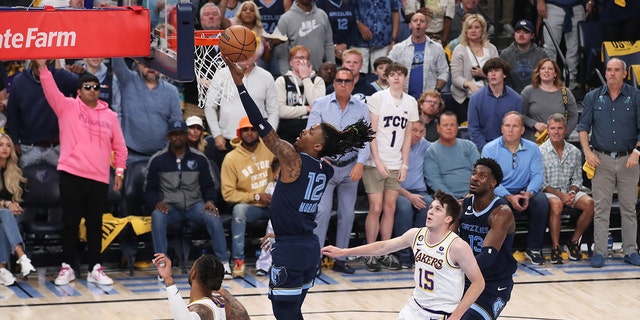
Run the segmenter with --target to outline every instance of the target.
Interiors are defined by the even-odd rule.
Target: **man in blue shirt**
[[[318,236],[321,248],[325,245],[325,241],[333,204],[333,192],[337,189],[338,200],[337,215],[336,247],[343,248],[348,247],[355,214],[354,211],[358,188],[358,183],[362,176],[364,165],[370,154],[368,142],[364,148],[354,151],[340,157],[327,159],[332,163],[334,170],[334,175],[329,181],[318,207],[318,213],[315,219],[317,225],[313,232]],[[360,119],[370,122],[369,110],[366,104],[356,97],[351,95],[354,85],[354,75],[348,68],[340,68],[337,72],[333,84],[335,92],[320,98],[315,101],[307,122],[307,129],[319,123],[329,123],[339,130],[343,130],[348,126],[354,124]],[[346,264],[345,258],[336,258],[333,268],[334,271],[345,273],[354,273],[356,270]]]
[[[503,116],[510,111],[522,112],[522,104],[520,96],[518,93],[505,84],[505,80],[511,72],[511,67],[507,62],[499,58],[491,58],[483,66],[483,71],[487,76],[487,85],[482,88],[472,95],[469,101],[468,110],[468,129],[471,139],[481,151],[486,143],[501,136],[501,121]]]
[[[586,161],[596,169],[592,181],[592,189],[595,202],[594,233],[594,255],[591,261],[591,267],[599,268],[605,265],[604,255],[607,251],[607,239],[611,206],[614,189],[617,191],[620,206],[624,261],[630,264],[640,266],[640,257],[637,250],[637,220],[636,215],[637,187],[640,170],[638,163],[640,152],[640,91],[624,83],[627,73],[627,66],[621,59],[613,58],[607,63],[606,72],[607,84],[588,93],[583,100],[583,111],[577,129]]]
[[[544,169],[541,152],[535,143],[521,138],[525,131],[523,115],[515,111],[510,111],[503,117],[502,136],[495,139],[486,144],[482,151],[482,156],[496,160],[503,170],[504,178],[501,184],[496,187],[495,194],[507,200],[512,210],[528,214],[529,218],[529,226],[526,255],[534,265],[543,265],[545,260],[541,253],[547,221],[549,208],[547,198],[541,190],[544,180]]]
[[[434,190],[441,190],[446,193],[452,195],[458,199],[465,197],[469,192],[469,180],[473,171],[474,165],[480,157],[480,155],[475,145],[469,140],[457,138],[458,129],[457,116],[452,111],[446,111],[438,117],[437,131],[439,135],[439,139],[431,145],[427,151],[425,161],[428,165],[425,168],[425,176],[427,184]]]

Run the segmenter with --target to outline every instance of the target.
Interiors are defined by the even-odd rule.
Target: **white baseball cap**
[[[193,125],[198,125],[203,128],[204,128],[203,121],[200,117],[196,116],[191,116],[186,119],[186,123],[187,127],[189,127]]]

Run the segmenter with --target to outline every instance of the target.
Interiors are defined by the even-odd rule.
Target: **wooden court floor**
[[[514,278],[516,283],[511,300],[499,319],[637,319],[640,314],[640,268],[623,263],[621,256],[614,256],[603,269],[591,269],[587,261],[577,262],[566,261],[563,265],[534,266],[527,261],[521,261]],[[153,269],[137,270],[135,276],[130,278],[124,270],[107,270],[108,274],[114,278],[115,284],[109,287],[101,287],[87,283],[85,274],[67,286],[57,287],[52,283],[57,269],[40,268],[37,274],[10,287],[0,287],[0,319],[62,319],[66,320],[89,319],[171,319],[163,285],[159,283]],[[306,319],[394,319],[411,295],[413,286],[412,271],[408,270],[371,273],[366,271],[361,263],[354,261],[350,264],[358,270],[354,275],[342,275],[326,269],[309,293],[302,309]],[[256,277],[253,268],[248,268],[245,279],[234,279],[223,283],[246,307],[252,319],[274,319],[267,295],[267,278]],[[186,277],[176,268],[176,281],[184,298],[188,297],[188,285]]]

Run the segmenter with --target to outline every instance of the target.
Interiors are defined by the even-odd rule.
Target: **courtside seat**
[[[123,184],[123,190],[122,213],[124,216],[131,215],[135,215],[146,216],[150,215],[151,211],[149,208],[146,208],[144,196],[144,187],[147,171],[147,167],[148,161],[141,161],[135,162],[128,167],[125,173],[125,176]]]
[[[47,164],[29,165],[23,169],[23,175],[27,180],[24,197],[23,207],[24,211],[21,217],[21,223],[23,230],[23,238],[25,242],[25,246],[31,253],[35,266],[44,266],[53,264],[56,261],[51,261],[46,257],[39,259],[40,254],[50,253],[59,256],[63,229],[62,210],[61,205],[59,185],[60,176],[55,166]]]

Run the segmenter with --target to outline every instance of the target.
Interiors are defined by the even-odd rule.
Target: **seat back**
[[[594,69],[601,66],[601,62],[597,59],[601,54],[601,47],[603,39],[601,23],[598,21],[580,21],[578,24],[578,43],[579,51],[582,56],[580,63],[579,71],[582,76],[584,83],[595,85],[599,85],[598,78],[594,76]]]
[[[47,164],[37,164],[28,166],[23,169],[23,175],[27,180],[24,197],[22,221],[24,229],[27,234],[46,234],[62,232],[62,215],[59,184],[60,180],[60,175],[55,166]]]
[[[148,161],[143,160],[135,162],[128,167],[125,176],[123,184],[124,201],[122,206],[124,215],[149,215],[150,213],[145,206],[144,191],[144,187],[147,171],[147,165]]]

